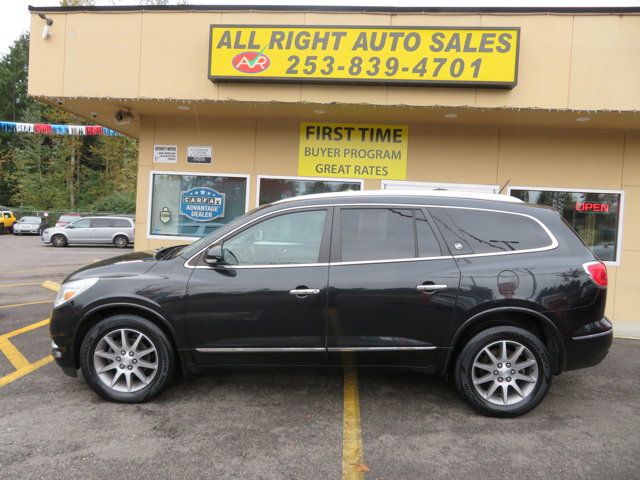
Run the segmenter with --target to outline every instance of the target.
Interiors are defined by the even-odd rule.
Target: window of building
[[[343,180],[295,177],[274,177],[260,176],[258,179],[258,205],[261,205],[292,197],[317,193],[336,192],[352,190],[353,191],[358,191],[362,190],[362,181],[358,180]]]
[[[247,208],[248,190],[248,176],[240,175],[225,175],[152,172],[150,198],[149,221],[149,235],[154,236],[181,237],[188,238],[205,236],[245,213]]]
[[[270,218],[248,228],[224,243],[223,248],[225,263],[239,265],[264,265],[317,263],[319,255],[326,214],[326,210],[315,210],[285,214]]]
[[[341,249],[342,261],[363,261],[408,258],[414,258],[416,255],[413,210],[409,209],[381,208],[354,208],[354,209],[341,209]]]
[[[477,254],[500,253],[549,247],[554,242],[539,222],[528,216],[504,212],[490,211],[478,209],[454,208],[431,208],[432,214],[436,220],[452,251],[462,254],[473,253]],[[456,228],[449,228],[450,224],[454,224]],[[460,248],[455,247],[459,242]]]
[[[621,237],[620,230],[621,208],[624,194],[620,191],[587,191],[551,189],[531,189],[524,187],[510,187],[509,194],[527,202],[552,207],[558,210],[566,221],[578,234],[584,242],[602,261],[618,262]]]
[[[440,182],[417,182],[409,181],[387,180],[382,180],[382,189],[397,190],[448,190],[458,192],[489,193],[498,193],[499,189],[499,185],[483,184],[444,183]]]

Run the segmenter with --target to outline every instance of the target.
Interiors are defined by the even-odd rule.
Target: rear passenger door
[[[423,209],[408,207],[345,207],[335,209],[329,278],[327,345],[331,361],[335,363],[369,365],[407,364],[426,367],[434,363],[443,335],[448,329],[455,307],[460,275],[458,267],[444,245],[431,220]]]

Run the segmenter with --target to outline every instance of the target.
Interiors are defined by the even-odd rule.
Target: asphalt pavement
[[[50,342],[46,323],[55,293],[41,286],[44,281],[60,282],[71,271],[90,262],[124,253],[112,247],[69,247],[61,250],[42,246],[37,237],[0,236],[0,448],[0,479],[145,479],[329,479],[352,478],[381,479],[640,479],[640,340],[615,339],[610,355],[596,368],[566,373],[555,378],[547,398],[531,413],[516,419],[485,418],[471,411],[443,379],[410,372],[359,371],[348,396],[344,372],[300,369],[253,371],[221,371],[177,381],[168,391],[147,405],[122,405],[103,401],[86,386],[82,378],[68,378],[49,358]],[[353,477],[345,476],[342,465],[349,442],[348,433],[361,440],[360,462]],[[347,428],[345,412],[359,413],[360,422]],[[17,377],[15,371],[28,372]]]

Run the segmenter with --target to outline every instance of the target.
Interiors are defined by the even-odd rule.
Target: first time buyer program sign
[[[520,31],[519,27],[425,27],[295,26],[210,25],[209,78],[214,81],[245,82],[300,82],[366,84],[413,85],[430,84],[456,86],[481,86],[499,88],[513,88],[517,82],[517,68]]]
[[[303,176],[334,177],[343,178],[406,179],[408,127],[397,125],[378,125],[327,123],[301,123],[300,128],[298,175]]]

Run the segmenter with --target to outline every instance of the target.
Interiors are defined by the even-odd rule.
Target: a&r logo
[[[264,49],[260,52],[248,51],[237,54],[232,60],[232,64],[235,69],[243,73],[248,73],[250,74],[264,72],[270,65],[270,60],[268,56],[263,53]]]

